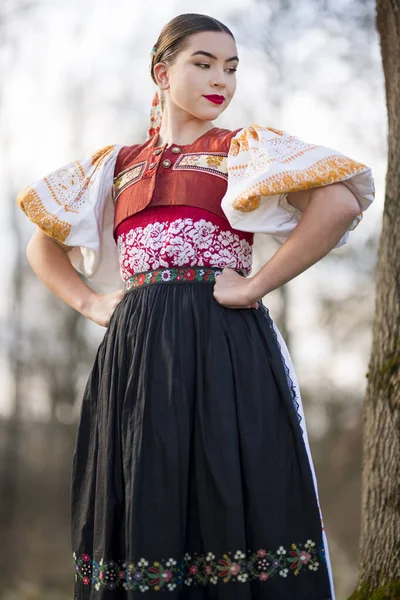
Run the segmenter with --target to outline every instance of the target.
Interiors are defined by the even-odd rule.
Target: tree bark
[[[351,596],[352,600],[387,598],[400,598],[400,0],[377,0],[377,26],[380,37],[382,57],[385,80],[388,117],[388,162],[382,230],[379,248],[376,281],[376,299],[372,346],[363,414],[363,445],[362,504],[358,590]]]

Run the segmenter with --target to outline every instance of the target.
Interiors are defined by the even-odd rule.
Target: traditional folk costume
[[[86,277],[90,286],[103,293],[124,287],[125,295],[112,315],[85,388],[74,455],[71,495],[72,547],[75,572],[75,600],[148,597],[155,591],[167,591],[169,598],[236,600],[335,600],[328,548],[298,382],[288,350],[267,308],[260,301],[259,310],[225,308],[213,298],[213,282],[224,267],[234,268],[245,277],[250,273],[254,232],[270,233],[284,242],[303,214],[287,202],[287,193],[343,181],[355,195],[361,207],[355,226],[374,197],[371,169],[335,151],[306,143],[280,130],[254,125],[232,131],[215,127],[189,145],[158,145],[159,120],[152,123],[146,143],[105,147],[87,158],[70,163],[24,189],[16,200],[31,220],[51,236],[74,248],[67,254],[75,268]],[[337,245],[347,242],[348,231]],[[156,96],[153,115],[160,104]]]

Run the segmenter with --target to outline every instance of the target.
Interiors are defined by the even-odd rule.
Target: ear
[[[153,70],[155,78],[160,89],[163,90],[169,89],[170,85],[168,75],[168,69],[166,63],[160,62],[155,65]]]

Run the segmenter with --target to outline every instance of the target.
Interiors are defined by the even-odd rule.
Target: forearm
[[[86,316],[87,314],[89,305],[95,294],[83,281],[73,267],[64,249],[55,242],[52,238],[41,232],[37,231],[32,237],[28,244],[26,252],[28,260],[34,272],[48,288],[56,295],[77,311]]]
[[[252,298],[260,298],[294,278],[324,257],[338,242],[347,230],[360,210],[359,204],[351,192],[342,183],[312,190],[309,202],[298,224],[287,240],[274,255],[251,279],[250,285]]]

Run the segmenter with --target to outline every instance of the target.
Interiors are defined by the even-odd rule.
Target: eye
[[[210,65],[205,63],[195,63],[195,66],[204,67],[210,67]],[[227,71],[231,74],[237,71],[237,68],[235,68],[232,67],[227,69]]]

